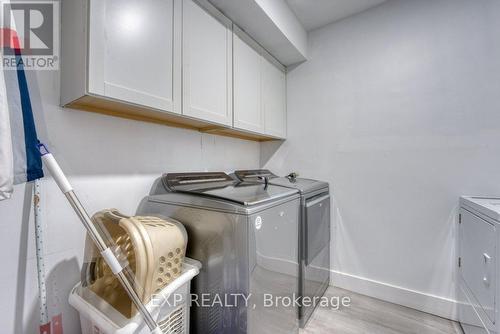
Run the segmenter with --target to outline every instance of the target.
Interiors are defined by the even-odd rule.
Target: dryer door
[[[313,198],[306,201],[305,208],[305,243],[306,243],[304,248],[305,254],[306,265],[311,264],[319,253],[329,244],[330,240],[330,194],[325,194],[325,195]]]
[[[329,284],[330,278],[330,195],[327,193],[307,200],[303,206],[301,246],[301,275],[300,292],[302,297],[313,300],[316,297],[322,297]],[[299,317],[300,325],[303,329],[315,308],[315,303],[308,306],[305,302],[303,306],[299,308]]]

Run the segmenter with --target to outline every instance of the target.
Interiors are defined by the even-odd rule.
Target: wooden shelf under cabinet
[[[64,107],[129,119],[194,130],[202,132],[242,139],[254,141],[261,141],[282,140],[277,137],[254,133],[223,126],[192,118],[183,115],[166,112],[138,105],[123,102],[99,96],[86,95],[65,105]]]

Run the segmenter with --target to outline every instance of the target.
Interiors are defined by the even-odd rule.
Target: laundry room
[[[498,258],[500,251],[500,0],[2,0],[0,10],[1,29],[0,126],[0,240],[3,268],[0,272],[0,332],[8,334],[288,333],[383,334],[500,334]]]

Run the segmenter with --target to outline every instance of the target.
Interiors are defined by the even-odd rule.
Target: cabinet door
[[[460,243],[460,251],[461,263],[460,272],[463,279],[477,301],[476,307],[481,307],[489,318],[491,322],[495,322],[496,308],[496,286],[497,282],[496,261],[496,230],[494,225],[462,208],[460,212],[462,216],[459,233]]]
[[[180,0],[90,0],[89,38],[89,93],[95,94],[158,109],[180,113],[180,55],[181,49],[180,14],[174,15],[176,11],[180,11]]]
[[[231,23],[220,21],[191,0],[185,0],[183,6],[183,114],[193,117],[225,125],[232,125],[232,38]]]
[[[286,88],[285,73],[280,69],[266,59],[263,59],[262,64],[262,82],[263,110],[265,117],[265,133],[274,136],[282,138],[286,138]]]
[[[241,129],[260,133],[264,133],[264,119],[262,107],[261,88],[261,66],[262,58],[260,54],[251,47],[237,35],[233,33],[234,52],[233,56],[234,72],[234,127]]]

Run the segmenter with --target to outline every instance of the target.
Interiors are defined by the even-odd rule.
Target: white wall
[[[335,196],[334,264],[336,284],[407,305],[444,315],[451,315],[449,299],[453,299],[454,223],[458,196],[462,194],[498,195],[500,191],[500,61],[500,2],[493,0],[432,0],[395,1],[311,33],[310,60],[291,71],[288,77],[288,141],[281,145],[263,144],[261,163],[281,174],[297,169],[300,175],[329,180]],[[113,206],[126,213],[133,213],[141,197],[147,193],[154,177],[165,171],[208,170],[228,170],[259,167],[260,144],[167,127],[58,108],[59,74],[48,72],[39,75],[47,122],[47,140],[90,212]],[[19,186],[11,200],[0,202],[0,259],[2,266],[0,273],[0,319],[4,333],[34,333],[38,320],[34,236],[29,189]],[[69,290],[79,279],[84,231],[49,177],[42,184],[50,306],[52,315],[62,310],[66,333],[78,333],[76,313],[66,302]]]
[[[333,249],[334,283],[363,293],[445,316],[453,317],[455,255],[454,251],[456,210],[459,196],[465,194],[500,195],[500,24],[500,2],[496,0],[421,0],[417,1],[394,1],[310,33],[309,60],[290,72],[288,78],[288,140],[277,149],[275,144],[263,145],[262,164],[280,174],[295,170],[302,176],[329,180],[335,197],[335,229],[332,243]]]
[[[106,208],[114,207],[127,214],[134,214],[140,199],[148,193],[154,178],[166,171],[189,171],[222,170],[231,171],[237,168],[259,168],[260,148],[258,143],[205,134],[192,131],[59,108],[59,72],[45,72],[38,74],[47,126],[39,132],[48,132],[42,139],[47,142],[74,185],[77,192],[90,213]],[[31,205],[31,186],[17,186],[11,200],[0,202],[0,262],[2,266],[0,273],[0,321],[2,325],[2,333],[37,333],[38,312],[35,247]],[[65,333],[79,333],[79,323],[76,312],[67,302],[70,289],[79,281],[85,234],[75,215],[50,178],[45,178],[42,183],[42,205],[45,228],[45,246],[49,296],[49,312],[54,315],[62,311]]]

